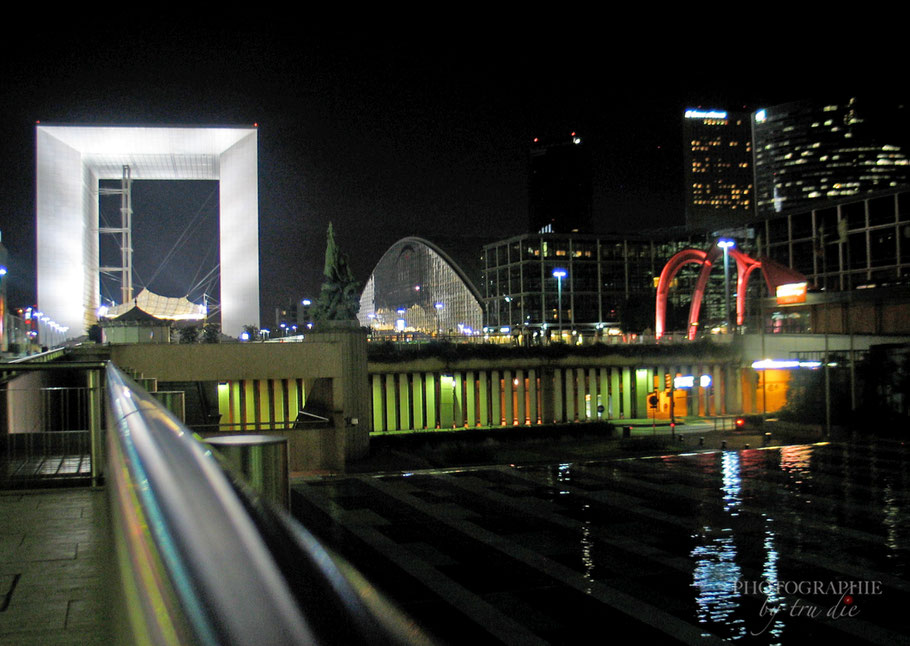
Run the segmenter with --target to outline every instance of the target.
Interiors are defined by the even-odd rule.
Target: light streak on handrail
[[[375,590],[347,571],[348,566],[327,552],[316,539],[294,521],[250,496],[243,486],[225,472],[209,450],[169,412],[111,364],[107,367],[108,421],[108,476],[129,633],[122,640],[159,644],[320,644],[324,643],[417,644],[429,643],[423,633],[390,607],[374,599]]]

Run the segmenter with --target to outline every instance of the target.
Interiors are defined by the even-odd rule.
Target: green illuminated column
[[[453,428],[454,397],[455,381],[454,376],[442,374],[440,378],[439,403],[439,424],[441,429],[449,429]]]
[[[528,415],[531,425],[536,425],[539,419],[538,398],[537,375],[538,371],[531,369],[528,373],[528,404],[529,406]]]
[[[614,367],[609,368],[610,382],[610,397],[606,406],[609,419],[616,419],[620,417],[620,404],[621,400],[620,391],[620,380],[622,372],[620,368]]]
[[[383,400],[382,377],[377,373],[372,376],[372,401],[373,431],[381,431],[385,430],[385,426],[383,422]],[[289,388],[289,407],[291,396],[295,389]]]
[[[397,375],[399,390],[399,428],[402,430],[408,430],[411,428],[410,419],[410,385],[407,373],[401,373]]]
[[[603,406],[604,412],[601,417],[605,419],[609,417],[609,385],[608,368],[599,368],[598,373],[598,396],[595,403],[594,416],[597,417],[597,406]]]
[[[454,376],[453,403],[453,411],[454,415],[453,420],[455,427],[460,428],[464,428],[464,377],[462,372],[458,371]]]
[[[255,380],[243,380],[243,407],[244,411],[243,422],[243,431],[255,426],[257,416],[256,411],[255,384]]]
[[[421,373],[414,373],[411,375],[412,381],[412,399],[411,401],[413,413],[413,427],[416,429],[424,429],[423,392],[423,381]]]
[[[493,370],[491,374],[491,426],[498,427],[502,425],[502,416],[501,412],[502,392],[503,388],[501,382],[500,375],[498,370]]]
[[[540,371],[540,416],[542,424],[548,424],[552,423],[556,420],[555,405],[556,395],[555,370],[549,367],[542,367]]]
[[[465,377],[465,385],[466,421],[467,426],[472,428],[477,426],[475,392],[476,394],[476,383],[474,371],[467,371]]]
[[[564,383],[563,386],[563,402],[566,422],[573,422],[575,419],[575,370],[568,368],[562,371]]]
[[[426,373],[424,381],[426,400],[426,424],[429,429],[434,429],[438,426],[436,389],[437,379],[437,375],[434,373]]]
[[[508,427],[513,425],[514,421],[513,394],[514,387],[513,382],[513,373],[510,369],[503,372],[503,397],[504,407],[503,412],[504,422],[504,426]]]
[[[591,403],[592,399],[596,399],[596,381],[594,369],[588,369],[586,378],[584,369],[579,369],[579,373],[578,377],[579,381],[579,419],[585,421],[591,418]],[[590,396],[594,394],[593,398]]]
[[[622,367],[622,405],[621,416],[627,419],[633,418],[634,414],[632,406],[632,369],[628,367]]]
[[[226,382],[221,382],[217,384],[218,408],[220,416],[220,430],[227,430],[230,428],[227,425],[232,421],[230,403],[230,384]]]
[[[489,390],[489,373],[485,370],[478,372],[479,382],[479,396],[480,424],[485,427],[490,426],[490,420],[489,399],[490,395]]]
[[[285,385],[285,380],[281,379],[269,380],[270,406],[272,414],[271,418],[275,427],[284,427],[287,418],[287,414],[285,406],[286,399],[285,394],[286,390]]]
[[[557,367],[553,372],[553,378],[552,380],[553,386],[552,390],[553,394],[553,407],[554,421],[558,423],[564,422],[566,418],[564,414],[565,406],[564,408],[565,392],[563,382],[563,370]]]
[[[397,418],[395,386],[395,375],[391,373],[384,374],[385,380],[386,419],[386,429],[391,431],[398,429]]]
[[[299,379],[290,379],[288,382],[289,394],[288,392],[289,406],[292,417],[296,420],[298,413],[303,409],[306,395],[303,384],[303,380]]]
[[[651,391],[651,386],[653,382],[652,370],[649,368],[636,368],[635,373],[635,418],[645,418],[650,416],[647,399]]]
[[[260,430],[264,427],[270,427],[272,421],[269,391],[269,380],[263,379],[258,381],[258,404],[256,412],[256,429]]]

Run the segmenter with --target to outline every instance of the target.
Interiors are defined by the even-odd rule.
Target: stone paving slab
[[[114,569],[106,495],[103,490],[82,488],[19,492],[0,492],[0,644],[6,646],[107,644],[111,642],[111,583],[109,578]]]

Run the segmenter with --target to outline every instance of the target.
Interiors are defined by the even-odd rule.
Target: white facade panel
[[[249,136],[243,139],[222,154],[220,160],[220,243],[222,328],[225,333],[234,336],[239,336],[244,325],[254,325],[259,328],[259,267],[258,220],[257,137],[254,130]]]
[[[120,179],[123,165],[130,165],[133,180],[221,180],[222,329],[226,334],[238,336],[244,324],[259,324],[257,130],[249,128],[191,128],[38,126],[36,132],[37,154],[37,188],[38,306],[43,312],[68,329],[67,336],[80,336],[94,321],[100,298],[98,223],[98,181],[104,179]]]
[[[82,335],[85,305],[83,301],[84,289],[83,280],[84,244],[87,215],[84,211],[83,170],[80,152],[38,129],[36,182],[37,194],[37,258],[38,308],[62,325],[70,328],[68,334],[75,336]]]

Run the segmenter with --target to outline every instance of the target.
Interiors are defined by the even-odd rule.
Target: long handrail
[[[113,365],[107,367],[108,421],[108,477],[127,618],[121,640],[157,644],[313,644],[334,643],[406,644],[428,643],[422,633],[387,606],[376,606],[371,599],[375,592],[343,574],[344,566],[331,557],[310,534],[289,518],[251,497],[223,470],[208,449],[172,415]]]

